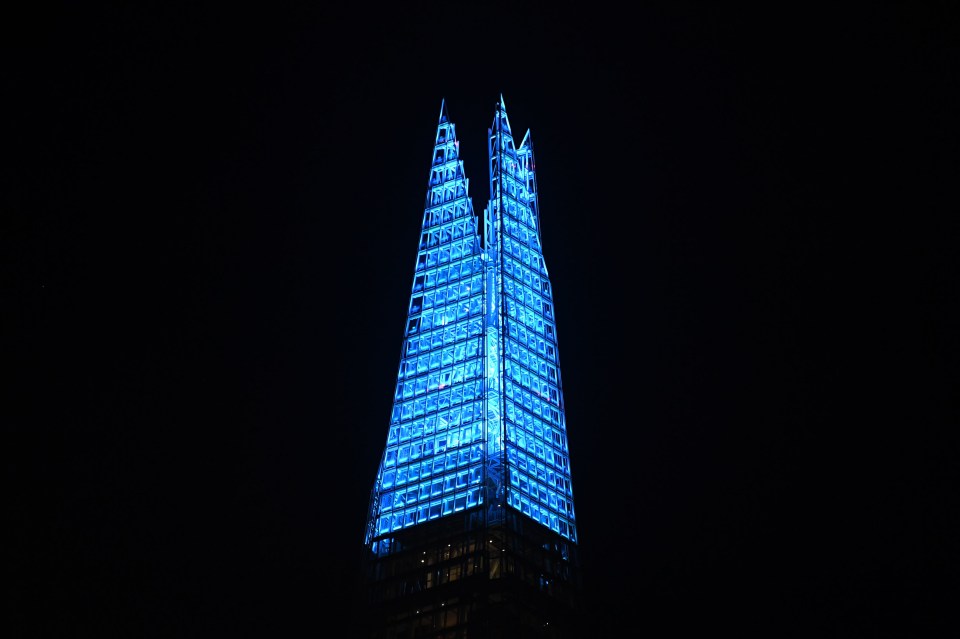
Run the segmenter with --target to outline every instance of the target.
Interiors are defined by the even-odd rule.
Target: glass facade
[[[387,439],[372,495],[366,540],[374,550],[395,531],[469,509],[484,507],[496,519],[496,508],[513,508],[569,540],[577,541],[552,292],[540,240],[534,158],[529,131],[516,148],[501,96],[488,137],[490,200],[480,219],[474,212],[454,127],[443,103],[435,140],[419,246]]]

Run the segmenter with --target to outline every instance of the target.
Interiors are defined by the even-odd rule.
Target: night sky
[[[960,21],[947,2],[849,4],[817,10],[806,2],[735,10],[689,3],[643,3],[631,12],[545,1],[467,9],[434,2],[389,9],[364,4],[224,5],[39,6],[30,20],[6,23],[5,117],[2,233],[5,388],[4,432],[6,637],[318,637],[349,618],[350,588],[359,568],[368,495],[385,442],[440,103],[446,98],[478,212],[487,200],[486,131],[502,92],[517,141],[529,127],[536,152],[544,255],[553,283],[577,517],[594,636],[684,637],[722,634],[744,637],[956,637],[958,466],[957,214]]]

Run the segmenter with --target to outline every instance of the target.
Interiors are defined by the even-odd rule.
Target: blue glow
[[[443,103],[436,136],[403,346],[386,445],[372,495],[366,543],[376,543],[394,531],[488,503],[502,502],[576,543],[577,539],[552,293],[541,246],[534,157],[529,131],[516,148],[501,96],[488,137],[491,200],[484,210],[481,230],[469,194],[454,128]]]

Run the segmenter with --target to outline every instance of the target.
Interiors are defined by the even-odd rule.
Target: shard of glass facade
[[[395,532],[470,509],[481,510],[488,525],[503,518],[507,508],[516,510],[573,543],[577,540],[552,291],[541,244],[534,157],[529,130],[516,147],[501,96],[488,137],[490,199],[481,218],[475,215],[453,122],[442,103],[430,170],[421,233],[386,444],[372,494],[365,542],[376,555],[387,551]]]

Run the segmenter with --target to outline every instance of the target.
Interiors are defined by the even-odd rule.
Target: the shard
[[[371,637],[568,637],[579,622],[580,576],[577,553],[577,535],[553,293],[542,248],[534,155],[529,130],[517,147],[501,95],[488,131],[489,199],[481,217],[475,214],[453,121],[442,102],[429,174],[419,243],[387,437],[372,492],[364,543],[364,602]]]

